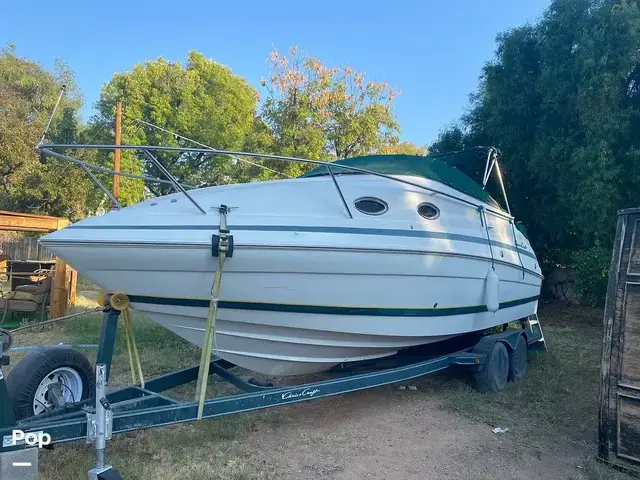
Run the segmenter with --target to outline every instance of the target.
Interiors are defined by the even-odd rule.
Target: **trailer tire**
[[[6,386],[13,405],[15,415],[17,420],[35,416],[41,413],[49,408],[46,387],[50,383],[58,382],[64,384],[63,394],[69,402],[85,400],[91,396],[95,389],[95,374],[92,365],[85,355],[78,351],[68,348],[43,348],[30,353],[21,360],[9,373],[6,378]]]
[[[519,380],[525,376],[527,368],[528,352],[528,345],[524,335],[520,335],[517,341],[516,348],[510,352],[509,359],[509,368],[508,381],[514,381]]]
[[[479,392],[498,392],[503,390],[508,379],[509,367],[509,355],[506,347],[501,341],[496,341],[485,360],[475,372],[473,376],[475,387]]]

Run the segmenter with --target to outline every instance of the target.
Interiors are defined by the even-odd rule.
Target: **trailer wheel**
[[[95,374],[92,366],[87,357],[80,352],[69,348],[45,348],[28,353],[7,375],[6,384],[8,392],[13,404],[16,420],[35,416],[63,404],[78,402],[89,398],[95,388]],[[56,388],[58,397],[53,393],[51,385]]]
[[[496,341],[482,365],[474,372],[473,378],[476,389],[481,392],[498,392],[503,390],[508,378],[509,368],[509,355],[506,347],[502,342]]]
[[[516,348],[511,353],[509,357],[509,370],[508,379],[512,381],[518,380],[525,376],[527,367],[528,353],[528,346],[524,335],[520,335],[517,342]]]

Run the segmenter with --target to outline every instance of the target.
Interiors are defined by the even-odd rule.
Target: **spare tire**
[[[57,347],[46,347],[32,352],[23,358],[9,373],[6,378],[6,386],[13,405],[15,415],[18,420],[38,415],[57,406],[48,386],[56,383],[60,384],[60,400],[65,404],[76,403],[91,397],[95,389],[95,373],[91,363],[84,354],[71,348]]]

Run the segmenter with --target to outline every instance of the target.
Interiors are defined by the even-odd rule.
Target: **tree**
[[[538,23],[513,29],[498,36],[496,58],[484,66],[477,91],[471,96],[471,111],[461,119],[464,133],[460,144],[478,143],[498,146],[504,154],[503,165],[513,210],[526,224],[534,246],[547,265],[579,263],[584,271],[584,262],[578,260],[582,251],[589,260],[606,258],[599,250],[610,248],[614,231],[616,209],[637,205],[637,193],[640,188],[640,9],[637,2],[626,0],[554,0]],[[594,271],[602,271],[602,265],[593,265]]]
[[[262,108],[262,118],[272,131],[273,141],[270,147],[274,153],[304,158],[330,160],[372,153],[390,145],[398,144],[399,125],[392,111],[392,102],[398,93],[383,82],[365,81],[365,76],[351,67],[333,68],[325,66],[319,59],[309,56],[296,47],[292,47],[286,56],[275,50],[270,54],[271,72],[270,80],[262,79],[261,84],[268,92]],[[306,169],[299,165],[290,166],[288,171],[295,176]]]
[[[229,68],[205,57],[200,52],[190,52],[185,66],[162,58],[136,65],[132,71],[115,74],[109,83],[104,86],[97,107],[99,114],[92,121],[92,129],[97,132],[104,124],[112,125],[116,101],[123,102],[123,121],[122,142],[126,144],[144,145],[199,146],[177,138],[171,134],[144,124],[140,120],[153,124],[218,149],[242,150],[246,143],[257,142],[255,130],[259,122],[256,116],[258,93],[243,78],[232,73]],[[194,185],[224,183],[237,180],[247,170],[232,168],[232,159],[228,157],[197,154],[169,154],[157,153],[157,157],[171,173],[185,183]],[[121,167],[123,171],[161,177],[160,171],[142,154],[135,155],[130,151],[122,153]],[[125,204],[137,201],[143,194],[142,184],[138,181],[124,180],[121,189],[121,197]],[[171,187],[148,183],[147,187],[155,194],[166,194]],[[108,143],[115,141],[112,128],[103,129],[99,136]],[[103,164],[112,165],[112,154],[102,158]]]
[[[78,113],[82,100],[74,84],[73,75],[65,65],[58,61],[55,73],[48,72],[39,64],[17,57],[13,45],[0,51],[0,191],[0,209],[64,216],[76,219],[84,216],[95,207],[96,202],[90,182],[79,168],[50,158],[42,164],[35,148],[45,128],[46,122],[54,106],[63,82],[67,86],[67,94],[62,100],[51,127],[49,139],[54,142],[74,142],[79,138]]]
[[[377,153],[384,154],[395,154],[414,155],[418,155],[422,156],[426,155],[429,150],[426,145],[420,146],[408,141],[396,142],[381,146]]]
[[[454,124],[447,127],[440,132],[437,139],[429,148],[429,152],[436,154],[442,154],[461,150],[469,146],[467,144],[468,142],[467,137],[460,126]]]

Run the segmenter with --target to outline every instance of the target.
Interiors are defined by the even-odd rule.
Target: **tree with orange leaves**
[[[333,68],[325,65],[318,59],[304,53],[296,47],[292,47],[287,55],[275,50],[270,54],[271,74],[270,79],[262,79],[261,84],[268,91],[262,110],[262,118],[273,134],[271,148],[274,153],[312,159],[332,160],[377,152],[381,149],[399,145],[398,135],[400,128],[392,108],[393,99],[400,93],[385,82],[365,81],[365,74],[357,71],[351,67]],[[290,173],[295,175],[304,171],[304,165],[290,164]]]

